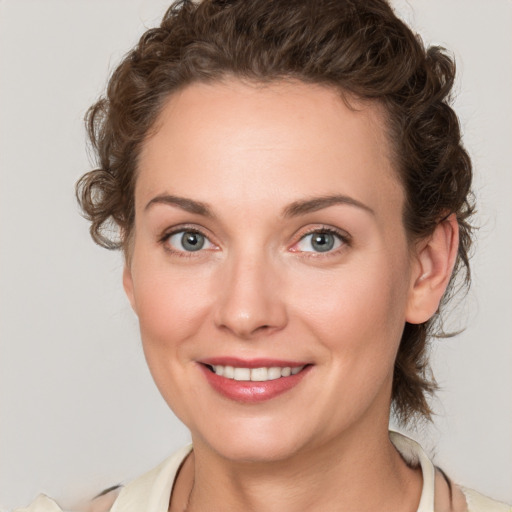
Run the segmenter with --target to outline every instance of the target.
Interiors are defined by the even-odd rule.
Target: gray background
[[[146,27],[156,25],[168,2],[160,0],[0,0],[0,287],[1,291],[0,418],[0,509],[29,503],[39,491],[47,492],[68,507],[77,498],[92,495],[106,487],[133,477],[154,465],[189,439],[186,431],[170,413],[153,384],[144,363],[136,321],[123,294],[121,284],[122,256],[96,247],[88,238],[86,222],[79,217],[73,194],[74,181],[90,167],[84,144],[83,114],[103,88],[110,70]],[[443,389],[436,404],[438,415],[433,426],[418,428],[412,435],[421,440],[454,480],[512,503],[512,348],[510,326],[512,311],[512,169],[512,2],[508,0],[398,0],[393,2],[403,17],[421,33],[427,42],[443,44],[455,52],[459,71],[456,108],[460,112],[466,142],[475,163],[480,229],[477,253],[473,260],[474,286],[466,302],[453,313],[451,325],[468,327],[459,337],[434,343],[434,368]]]

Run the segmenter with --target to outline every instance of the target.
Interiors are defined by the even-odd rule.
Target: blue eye
[[[307,234],[301,238],[297,245],[297,250],[304,252],[312,252],[325,253],[339,248],[344,242],[341,236],[332,232],[322,230]]]
[[[196,231],[187,230],[183,230],[171,234],[167,239],[168,244],[171,245],[174,250],[186,252],[196,252],[202,249],[208,249],[213,247],[213,244],[202,234]]]

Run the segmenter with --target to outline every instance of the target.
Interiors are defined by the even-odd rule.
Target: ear
[[[415,261],[411,278],[411,285],[406,313],[406,321],[413,324],[420,324],[430,319],[438,311],[439,304],[449,282],[457,256],[459,241],[459,231],[456,215],[452,214],[437,225],[431,236],[419,243],[415,250]]]
[[[131,269],[129,263],[125,262],[123,273],[123,286],[126,294],[130,302],[132,308],[137,315],[136,306],[135,308],[134,290],[133,279]]]

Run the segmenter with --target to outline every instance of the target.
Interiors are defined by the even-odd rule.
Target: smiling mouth
[[[255,368],[237,367],[226,365],[212,365],[206,364],[205,366],[213,373],[219,376],[229,379],[239,381],[264,382],[289,377],[299,373],[308,365],[296,366],[292,367],[288,366],[284,367],[263,367]]]
[[[243,360],[231,357],[221,357],[201,361],[199,367],[212,389],[224,397],[233,401],[245,404],[254,404],[261,403],[274,398],[295,388],[309,373],[314,365],[310,363],[303,363],[296,361],[291,361],[264,359]]]

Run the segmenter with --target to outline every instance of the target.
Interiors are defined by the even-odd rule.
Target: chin
[[[299,431],[300,427],[295,429],[284,422],[269,421],[264,419],[252,418],[252,420],[242,419],[237,420],[227,425],[217,425],[206,430],[206,434],[192,432],[193,442],[207,445],[210,449],[222,457],[232,461],[257,463],[282,461],[292,457],[308,443],[307,437],[304,432]]]
[[[284,461],[292,458],[298,453],[298,446],[282,439],[259,439],[254,442],[243,439],[238,439],[230,442],[226,445],[212,447],[218,454],[224,458],[234,462],[247,463],[268,463]]]

